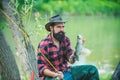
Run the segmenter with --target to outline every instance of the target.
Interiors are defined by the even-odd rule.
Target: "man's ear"
[[[53,27],[51,25],[50,27],[50,31],[53,31]]]

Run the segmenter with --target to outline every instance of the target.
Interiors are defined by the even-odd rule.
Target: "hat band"
[[[51,17],[50,22],[55,22],[60,21],[61,23],[62,19],[63,18],[57,17],[56,18],[52,18]]]

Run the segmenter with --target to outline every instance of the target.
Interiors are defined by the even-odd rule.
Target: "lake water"
[[[92,53],[86,56],[84,55],[80,55],[80,60],[82,61],[77,62],[76,65],[81,64],[92,64],[96,66],[99,70],[99,72],[101,75],[105,75],[102,78],[102,80],[109,80],[110,76],[109,75],[113,73],[117,65],[120,61],[120,36],[119,38],[120,30],[120,16],[119,18],[104,16],[105,17],[97,16],[92,17],[90,16],[74,16],[70,17],[70,22],[66,23],[66,34],[70,37],[72,44],[73,48],[75,48],[77,36],[79,34],[83,35],[85,38],[85,42],[84,47],[89,48],[91,52]]]

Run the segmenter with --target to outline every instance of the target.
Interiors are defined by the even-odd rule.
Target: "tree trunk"
[[[11,1],[7,0],[2,0],[2,3],[4,11],[3,12],[7,19],[11,30],[13,35],[13,37],[15,41],[19,55],[20,60],[22,64],[22,68],[24,72],[24,75],[26,75],[30,78],[31,71],[32,72],[36,73],[35,74],[35,80],[38,80],[39,79],[38,75],[36,63],[38,62],[36,62],[35,51],[33,47],[30,42],[29,36],[28,35],[25,31],[23,27],[24,27],[24,26],[21,19],[20,20],[19,13],[15,12],[16,11],[17,11],[14,5]]]
[[[14,57],[11,50],[6,41],[0,29],[0,69],[1,79],[4,80],[20,80],[20,77],[18,68]]]

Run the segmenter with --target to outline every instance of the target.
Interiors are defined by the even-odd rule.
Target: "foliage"
[[[6,28],[7,26],[8,28],[8,25],[5,19],[1,14],[0,17],[1,15],[0,22],[0,29],[2,30]]]
[[[100,80],[110,80],[112,75],[113,74],[104,74],[100,75]]]
[[[12,4],[15,4],[15,8],[11,10],[14,10],[14,12],[19,13],[20,19],[24,20],[23,21],[24,26],[28,26],[26,25],[29,24],[31,16],[33,4],[33,0],[10,0],[14,3]]]
[[[46,17],[42,17],[38,11],[36,14],[35,12],[30,22],[29,26],[26,27],[26,30],[30,36],[31,42],[32,44],[35,48],[36,50],[38,46],[38,44],[43,37],[47,35],[47,30],[46,32],[44,25],[42,24],[45,23],[46,19]],[[44,21],[45,22],[43,22],[43,21]],[[33,39],[34,39],[34,40],[33,41]]]
[[[36,76],[38,77],[37,74],[37,69],[35,68],[38,68],[34,66],[37,66],[33,64],[35,63],[36,64],[35,60],[37,60],[32,58],[35,58],[35,54],[32,53],[34,53],[34,49],[31,45],[31,43],[29,43],[29,37],[26,38],[26,34],[23,28],[25,27],[23,26],[26,26],[30,19],[31,15],[32,8],[32,4],[31,2],[29,3],[30,0],[23,0],[25,1],[17,0],[11,0],[9,3],[5,3],[9,5],[4,5],[4,6],[6,13],[8,13],[10,16],[9,20],[14,21],[15,24],[19,24],[18,25],[14,25],[11,21],[12,26],[11,24],[10,27],[14,27],[10,29],[14,31],[11,31],[15,34],[13,34],[15,39],[17,35],[16,44],[17,42],[17,47],[22,45],[21,50],[22,49],[22,50],[21,51],[24,51],[22,52],[19,52],[20,50],[20,47],[19,48],[18,52],[21,53],[23,53],[24,55],[24,56],[22,54],[22,57],[24,57],[24,59],[26,59],[25,63],[24,60],[21,60],[20,60],[20,61],[19,64],[20,66],[22,61],[24,62],[21,64],[24,65],[24,69],[22,66],[22,70],[20,72],[21,75],[26,74],[24,75],[26,79],[30,77],[27,77],[31,75],[24,73],[28,71],[31,72],[29,71],[34,71]],[[25,70],[27,66],[28,69],[29,67],[29,70]],[[21,54],[20,53],[19,57],[21,59]],[[26,61],[28,65],[25,65]],[[21,31],[23,34],[24,35],[21,35]],[[30,60],[32,60],[32,64],[31,62]],[[23,20],[24,24],[22,22]],[[16,26],[17,28],[17,29],[15,28]],[[28,52],[30,54],[27,54]],[[18,28],[18,32],[17,30]],[[26,46],[27,44],[27,48]],[[23,50],[22,47],[23,48],[24,48]],[[27,55],[27,58],[26,56]]]
[[[119,14],[120,16],[120,1],[118,0],[114,1],[116,0],[74,0],[76,1],[72,0],[36,0],[33,2],[34,6],[33,4],[33,9],[34,11],[38,11],[43,14],[45,13],[54,14],[61,13],[59,14],[64,13],[75,14],[88,15],[92,15],[107,14],[112,14],[117,15]]]

